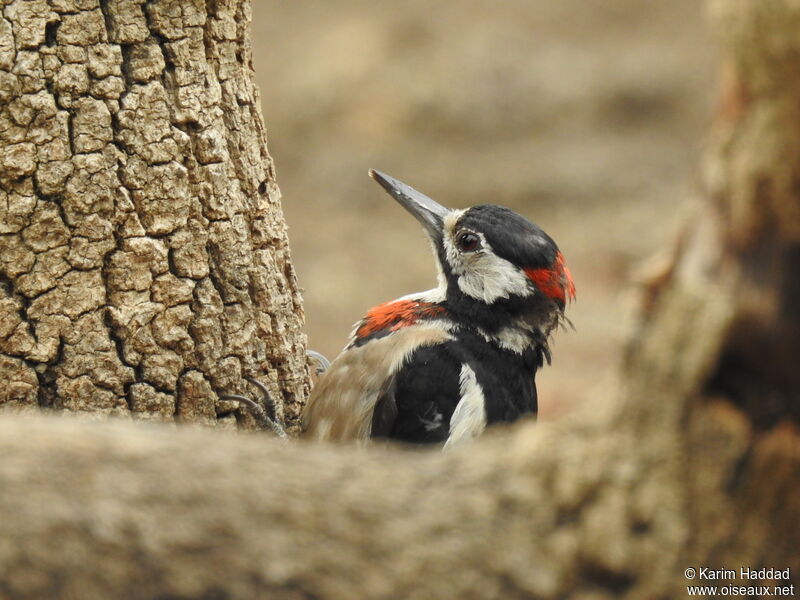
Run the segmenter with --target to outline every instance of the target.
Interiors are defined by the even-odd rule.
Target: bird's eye
[[[475,234],[471,232],[464,232],[457,236],[457,244],[459,249],[463,252],[471,252],[480,248],[481,244],[480,238]]]

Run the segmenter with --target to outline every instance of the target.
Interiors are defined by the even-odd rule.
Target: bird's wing
[[[304,436],[317,440],[340,441],[365,440],[371,437],[374,423],[383,433],[391,428],[396,409],[393,396],[394,378],[412,352],[418,348],[444,343],[452,339],[446,328],[435,322],[421,322],[402,327],[382,337],[376,337],[359,346],[351,346],[335,360],[313,389],[303,415]]]

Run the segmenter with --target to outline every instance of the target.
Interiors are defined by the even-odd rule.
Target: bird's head
[[[563,256],[553,239],[539,227],[508,208],[487,204],[464,209],[449,209],[407,185],[381,172],[371,170],[369,175],[422,224],[433,245],[439,266],[440,284],[449,303],[473,307],[467,312],[477,312],[475,306],[502,307],[516,313],[524,313],[532,307],[549,312],[563,313],[566,302],[575,298],[575,287]]]

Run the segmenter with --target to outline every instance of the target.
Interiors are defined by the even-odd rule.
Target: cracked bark
[[[291,425],[308,388],[301,301],[291,264],[272,160],[267,151],[250,58],[248,2],[212,2],[58,0],[4,1],[0,3],[0,373],[0,411],[19,410],[39,406],[167,421],[232,422],[236,405],[218,400],[216,392],[246,393],[243,376],[261,378],[285,407]]]
[[[0,520],[0,594],[15,598],[82,597],[181,598],[281,597],[286,598],[678,598],[686,595],[685,567],[790,567],[795,586],[800,568],[800,437],[797,414],[800,387],[796,365],[800,303],[797,282],[800,229],[797,183],[800,179],[800,40],[798,3],[756,0],[715,0],[711,10],[721,39],[725,75],[722,100],[704,168],[705,193],[679,242],[651,271],[624,370],[625,387],[612,403],[596,400],[570,419],[492,432],[474,445],[449,454],[278,443],[267,439],[198,430],[3,418],[0,423],[0,512],[16,518]],[[164,261],[164,246],[147,238],[142,246],[126,246],[123,251],[141,261]],[[221,311],[220,292],[229,282],[210,278],[192,292]],[[29,315],[35,302],[20,293],[13,310]],[[78,303],[68,308],[78,316],[90,309]],[[66,342],[52,352],[69,354]],[[47,248],[61,248],[57,234]]]

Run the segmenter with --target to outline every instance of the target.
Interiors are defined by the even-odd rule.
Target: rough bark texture
[[[218,401],[215,392],[244,392],[242,376],[255,376],[267,383],[275,399],[284,399],[292,422],[307,391],[302,306],[291,263],[272,161],[267,152],[257,90],[253,85],[249,37],[249,3],[237,1],[119,0],[0,0],[0,380],[0,410],[39,406],[169,421],[176,418],[207,423],[232,419],[233,404]]]
[[[800,3],[794,1],[714,0],[710,11],[723,47],[722,95],[704,171],[706,211],[689,235],[672,284],[663,294],[655,310],[665,313],[682,309],[682,343],[676,340],[675,349],[680,352],[701,335],[708,346],[693,366],[684,367],[690,387],[684,407],[688,514],[691,531],[688,560],[714,567],[729,564],[790,567],[795,583],[800,583],[800,400],[800,185],[800,21]]]
[[[795,585],[800,568],[800,437],[797,420],[799,389],[796,365],[800,303],[797,279],[800,233],[800,103],[800,4],[786,0],[719,0],[712,5],[722,42],[726,76],[723,100],[704,171],[706,194],[684,236],[650,277],[625,369],[626,386],[614,403],[592,404],[585,412],[556,423],[523,424],[450,454],[285,444],[266,439],[203,431],[85,424],[61,420],[0,419],[0,514],[16,517],[0,520],[0,593],[14,598],[127,596],[133,598],[212,598],[273,596],[289,598],[685,598],[685,567],[790,567]]]

